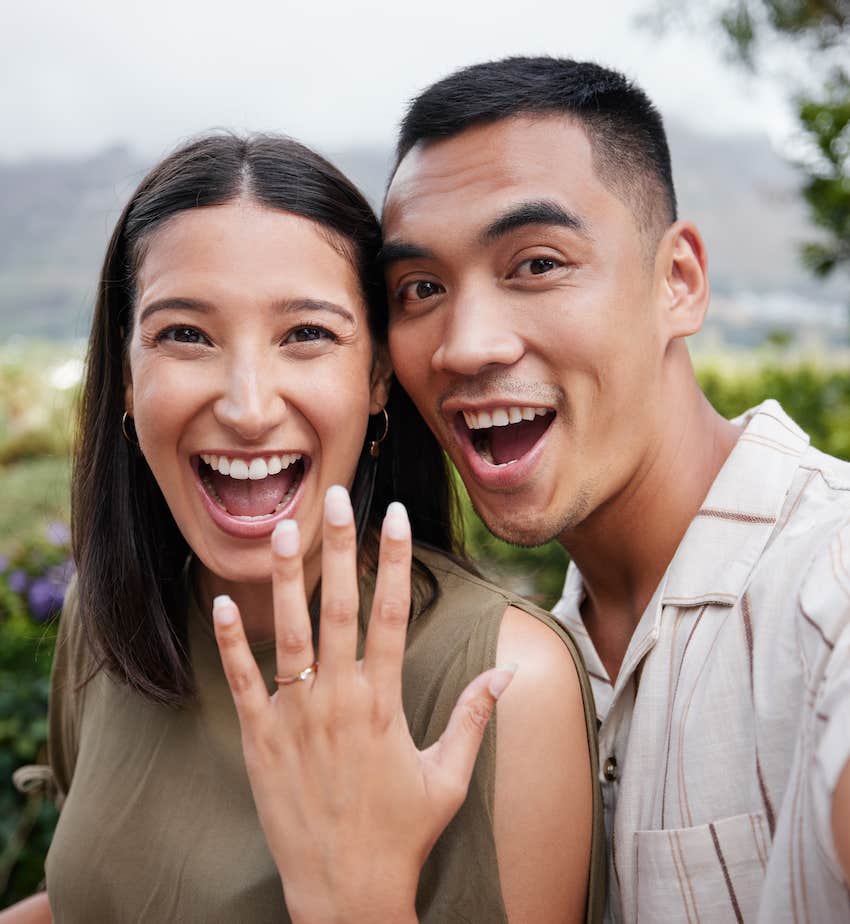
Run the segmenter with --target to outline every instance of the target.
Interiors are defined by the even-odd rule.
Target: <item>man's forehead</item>
[[[383,216],[385,234],[442,219],[449,213],[453,220],[471,219],[473,211],[484,222],[521,201],[560,201],[567,210],[577,212],[575,196],[603,190],[595,175],[590,144],[582,125],[561,116],[519,116],[469,128],[451,138],[418,143],[402,160],[388,189]]]

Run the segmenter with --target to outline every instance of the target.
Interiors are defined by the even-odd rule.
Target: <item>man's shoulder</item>
[[[777,593],[792,604],[797,617],[826,637],[835,636],[850,619],[850,463],[809,446],[800,456],[798,469],[788,491],[775,529],[764,555],[755,570],[754,577],[767,599],[775,599]]]
[[[823,482],[824,489],[831,492],[835,492],[835,501],[850,504],[850,462],[828,454],[813,447],[809,446],[802,456],[800,462],[800,469],[818,478]]]

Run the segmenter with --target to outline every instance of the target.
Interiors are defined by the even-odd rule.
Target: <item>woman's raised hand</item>
[[[327,491],[322,550],[322,599],[318,654],[314,653],[296,522],[281,522],[272,537],[273,584],[278,690],[270,698],[245,637],[236,604],[224,596],[214,602],[214,624],[221,657],[238,712],[246,764],[260,820],[283,883],[288,910],[294,921],[415,922],[414,901],[419,872],[432,846],[463,801],[482,736],[496,700],[512,678],[510,670],[496,668],[477,677],[462,694],[441,739],[422,752],[412,740],[402,708],[401,673],[409,611],[412,546],[409,523],[403,505],[391,504],[383,524],[377,580],[363,660],[356,660],[358,599],[355,527],[347,491],[337,486]]]

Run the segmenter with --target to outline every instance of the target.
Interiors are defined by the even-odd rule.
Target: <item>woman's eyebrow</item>
[[[532,200],[519,203],[511,207],[484,228],[479,237],[479,242],[486,245],[494,242],[500,238],[520,228],[531,225],[551,225],[563,227],[575,232],[584,237],[590,239],[590,235],[585,223],[579,216],[556,203],[548,200]]]
[[[276,309],[283,313],[319,311],[328,312],[338,315],[352,324],[356,324],[356,319],[354,314],[346,308],[338,304],[326,300],[305,298],[297,298],[295,299],[286,299],[279,301],[275,304]]]
[[[305,298],[277,300],[273,306],[275,310],[281,313],[287,313],[307,311],[321,311],[334,313],[350,323],[355,324],[356,320],[352,312],[340,305],[325,300]],[[139,317],[140,324],[157,311],[168,310],[176,310],[193,311],[204,314],[209,314],[215,309],[212,305],[201,300],[181,297],[166,297],[152,302],[141,310]]]
[[[213,310],[211,305],[203,301],[188,298],[178,297],[168,297],[156,300],[147,305],[141,310],[138,323],[141,324],[151,315],[159,311],[166,310],[185,310],[208,314]]]

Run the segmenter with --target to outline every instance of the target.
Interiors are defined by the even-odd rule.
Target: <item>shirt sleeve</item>
[[[804,727],[809,730],[811,738],[809,794],[819,842],[827,863],[838,878],[843,881],[843,872],[835,849],[831,819],[832,797],[840,775],[850,759],[850,523],[845,523],[815,559],[803,585],[800,597],[800,622],[801,648],[807,684],[814,698]]]

